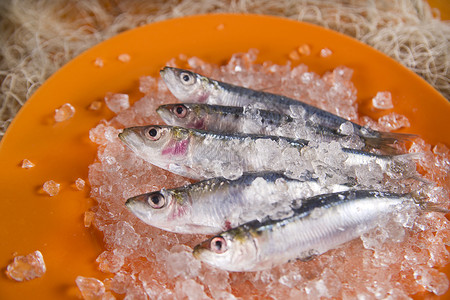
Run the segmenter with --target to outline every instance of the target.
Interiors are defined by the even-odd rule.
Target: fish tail
[[[379,132],[376,137],[363,137],[367,148],[379,149],[388,154],[394,154],[398,153],[398,149],[393,146],[396,144],[402,144],[410,141],[413,139],[418,137],[418,135],[412,134],[401,133],[383,132]]]
[[[410,178],[416,174],[417,174],[416,168],[416,164],[413,160],[421,157],[423,153],[407,153],[405,154],[395,155],[391,157],[391,161],[388,165],[388,172],[391,178]]]
[[[386,132],[378,132],[379,136],[378,138],[386,142],[390,142],[390,144],[401,143],[409,142],[416,138],[420,137],[419,136],[415,134],[404,133]]]
[[[434,203],[427,201],[430,199],[429,198],[425,193],[421,192],[411,192],[410,194],[413,200],[422,210],[430,212],[438,212],[446,214],[450,212],[450,210],[443,207],[438,203]]]
[[[384,153],[390,155],[395,155],[399,153],[399,150],[393,146],[391,142],[387,142],[379,138],[374,138],[370,137],[370,138],[365,137],[364,139],[365,145],[365,150],[369,151],[372,149],[376,149],[381,150],[383,154]]]

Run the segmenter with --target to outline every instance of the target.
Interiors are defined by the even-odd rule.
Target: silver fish
[[[337,184],[324,187],[316,180],[306,180],[302,181],[289,178],[280,173],[247,173],[235,180],[229,180],[221,177],[209,179],[185,186],[172,189],[165,189],[132,197],[126,201],[126,207],[145,223],[171,232],[182,233],[216,234],[222,231],[230,229],[255,219],[264,219],[267,215],[286,216],[292,212],[291,206],[293,200],[307,198],[322,193],[348,190],[350,186]],[[295,205],[300,206],[302,201],[296,201]]]
[[[145,126],[125,128],[119,135],[120,139],[136,154],[143,159],[157,166],[183,176],[199,180],[214,177],[237,178],[245,172],[282,172],[302,163],[307,164],[307,160],[302,157],[302,152],[313,149],[308,147],[308,140],[295,140],[282,137],[245,134],[227,134],[215,133],[173,126],[150,125]],[[401,173],[402,169],[395,156],[379,155],[353,149],[339,148],[336,153],[324,154],[323,165],[328,165],[327,160],[338,156],[341,161],[334,167],[337,171],[367,163],[374,162],[380,165],[382,171],[390,171],[394,166]]]
[[[237,132],[250,134],[277,135],[276,129],[280,127],[285,127],[293,123],[294,119],[288,115],[270,111],[256,109],[246,113],[246,108],[240,107],[226,106],[202,104],[198,103],[185,103],[181,104],[168,104],[159,106],[157,112],[168,125],[171,125],[216,132],[233,133]]]
[[[359,190],[320,195],[304,200],[301,207],[295,211],[294,215],[286,219],[278,220],[253,221],[222,233],[194,247],[193,255],[198,259],[216,267],[230,271],[257,271],[262,270],[297,259],[305,261],[358,237],[376,226],[383,217],[393,212],[403,204],[413,204],[415,199],[409,194],[397,194],[386,192]]]
[[[159,106],[157,111],[166,124],[170,125],[203,130],[226,133],[233,133],[238,132],[242,133],[281,136],[295,139],[299,138],[319,142],[342,141],[348,136],[341,133],[337,130],[322,126],[309,121],[304,122],[299,119],[293,118],[287,114],[260,109],[250,109],[243,107],[214,105],[199,103],[179,103],[175,104],[168,104]],[[385,153],[396,153],[394,148],[383,143],[379,138],[371,137],[360,137],[366,148],[374,148],[384,150]]]
[[[287,114],[291,114],[295,110],[295,118],[301,118],[306,122],[311,122],[320,126],[329,128],[333,130],[339,130],[343,124],[349,122],[353,125],[354,133],[359,136],[373,138],[380,146],[392,144],[396,142],[402,142],[418,136],[411,134],[407,134],[384,132],[379,132],[352,122],[326,111],[297,100],[280,95],[250,89],[215,80],[187,70],[170,67],[165,67],[160,72],[163,79],[172,94],[182,102],[190,102],[217,105],[234,106],[243,107],[251,105],[256,108]]]

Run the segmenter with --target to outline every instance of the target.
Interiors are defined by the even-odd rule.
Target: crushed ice
[[[47,180],[43,185],[43,191],[47,193],[50,196],[55,196],[59,193],[60,189],[60,184],[56,182],[53,180]]]
[[[41,277],[46,272],[46,268],[42,254],[39,250],[24,256],[16,256],[11,264],[8,265],[6,269],[6,273],[8,277],[17,281],[26,281]]]
[[[96,260],[101,271],[113,274],[102,283],[95,280],[78,277],[77,282],[82,292],[98,294],[113,292],[131,298],[235,299],[239,297],[315,299],[322,297],[347,298],[406,298],[425,289],[437,295],[443,294],[448,288],[448,278],[434,268],[446,265],[449,255],[444,245],[450,245],[450,223],[441,213],[423,213],[419,215],[414,211],[405,210],[376,230],[307,262],[293,262],[265,271],[253,273],[230,273],[201,264],[192,257],[190,251],[196,244],[205,239],[204,235],[182,235],[166,232],[144,224],[125,208],[124,201],[129,197],[142,193],[180,186],[190,181],[147,163],[126,149],[117,137],[120,128],[139,125],[163,124],[155,110],[158,105],[178,102],[159,78],[143,77],[140,81],[140,90],[145,96],[132,106],[124,110],[119,106],[120,113],[112,120],[103,122],[89,132],[91,140],[98,144],[98,160],[89,167],[90,195],[98,201],[91,221],[104,235],[105,250]],[[257,52],[252,50],[247,53],[234,55],[227,65],[219,67],[204,62],[197,58],[186,59],[190,68],[199,73],[223,81],[281,94],[301,100],[362,124],[367,124],[377,129],[391,130],[408,126],[408,121],[404,116],[389,114],[377,122],[365,116],[358,116],[356,90],[351,80],[354,71],[343,66],[321,76],[308,71],[307,66],[275,65],[270,63],[254,64]],[[450,164],[450,150],[440,143],[433,148],[418,138],[410,148],[409,153],[422,153],[416,161],[425,178],[433,183],[427,187],[412,180],[386,179],[375,163],[354,170],[360,184],[380,189],[379,180],[392,191],[405,191],[423,188],[433,201],[448,207],[448,172]],[[330,177],[323,169],[319,159],[313,164],[305,162],[291,163],[287,169],[288,173],[300,176],[306,167],[316,173],[318,181],[327,185],[347,180],[336,174]],[[339,144],[325,143],[301,153],[313,159],[338,148]],[[346,157],[331,155],[327,163],[339,166]],[[279,155],[294,162],[294,153],[282,150]],[[230,168],[225,175],[232,178],[240,174]],[[341,131],[351,134],[352,129],[345,123]],[[348,144],[355,146],[359,142],[349,135]],[[390,107],[388,101],[383,98],[383,104],[377,103],[378,107]],[[296,52],[307,56],[304,49]]]
[[[25,159],[22,162],[21,167],[25,169],[29,169],[34,167],[36,165],[30,161],[31,160]]]
[[[75,108],[69,103],[65,103],[59,108],[55,110],[55,113],[54,118],[56,122],[62,122],[67,120],[73,117],[75,113]]]

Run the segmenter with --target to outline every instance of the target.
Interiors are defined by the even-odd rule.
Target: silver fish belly
[[[282,220],[253,221],[220,234],[200,244],[194,248],[194,256],[199,259],[216,267],[230,271],[255,271],[267,269],[294,259],[307,260],[356,238],[373,228],[379,223],[382,217],[394,211],[404,203],[413,205],[412,196],[384,192],[359,190],[328,194],[317,196],[304,200],[302,205],[293,216]]]
[[[229,134],[215,133],[173,126],[152,125],[137,127],[126,128],[118,135],[124,143],[141,158],[157,166],[183,176],[195,179],[203,179],[217,177],[223,177],[231,179],[239,177],[245,172],[283,172],[292,166],[308,160],[302,157],[302,155],[309,142],[305,140],[296,140],[282,137],[245,134]],[[362,151],[344,148],[338,148],[337,153],[332,153],[328,156],[339,156],[344,159],[342,164],[334,166],[335,172],[341,172],[358,164],[376,161],[380,166],[382,171],[389,169],[390,161],[396,156],[381,156]],[[324,157],[323,165],[327,166],[326,157]]]
[[[147,224],[172,232],[183,233],[215,234],[240,225],[255,219],[262,219],[268,216],[286,216],[292,213],[293,200],[307,198],[321,193],[334,192],[348,190],[349,186],[336,184],[325,187],[314,180],[298,180],[292,179],[280,173],[247,173],[235,180],[229,180],[221,177],[209,179],[185,186],[172,189],[163,189],[159,191],[138,195],[127,200],[126,205],[130,211]],[[294,203],[297,207],[301,207],[301,199]]]

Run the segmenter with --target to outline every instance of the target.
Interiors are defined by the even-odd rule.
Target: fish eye
[[[184,118],[185,117],[187,113],[187,107],[181,104],[180,105],[176,105],[172,110],[172,111],[176,116],[180,118]]]
[[[148,202],[151,207],[157,209],[158,209],[162,208],[165,204],[165,197],[160,193],[154,193],[156,194],[151,194],[148,198]]]
[[[157,127],[151,127],[147,129],[145,133],[146,137],[150,139],[151,140],[155,141],[159,139],[160,139],[161,135],[161,128]]]
[[[225,252],[228,250],[226,242],[224,238],[220,236],[215,236],[217,237],[212,238],[210,244],[210,249],[214,252],[218,254],[220,254]]]
[[[187,72],[183,72],[181,73],[180,74],[180,79],[184,85],[190,85],[194,84],[196,80],[193,74]]]

